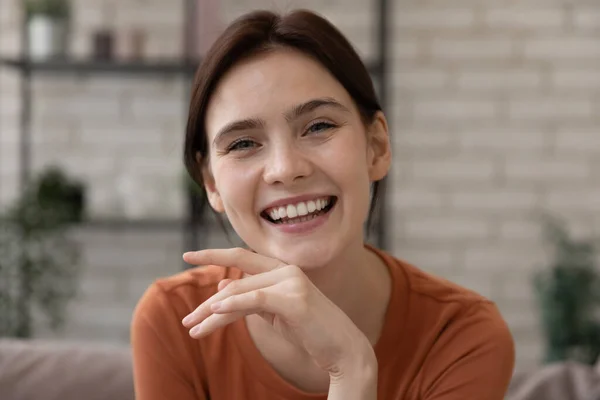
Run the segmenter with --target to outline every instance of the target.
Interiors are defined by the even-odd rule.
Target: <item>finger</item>
[[[204,320],[199,324],[190,329],[189,334],[192,338],[198,339],[211,333],[218,329],[234,322],[248,314],[243,312],[237,312],[239,313],[219,314],[213,314]]]
[[[242,248],[235,248],[231,249],[212,249],[202,250],[195,252],[188,252],[183,255],[184,260],[189,263],[195,265],[216,265],[237,268],[251,275],[259,274],[273,270],[286,264],[276,259],[264,256]]]
[[[229,282],[226,287],[216,293],[200,305],[182,320],[182,324],[188,328],[202,322],[205,318],[209,317],[212,313],[211,307],[213,303],[223,300],[232,295],[238,294],[272,286],[286,278],[290,273],[285,269],[281,268],[274,271],[262,274],[250,276],[245,278],[232,281]]]
[[[210,310],[215,314],[220,314],[225,315],[237,313],[244,313],[245,315],[257,313],[265,313],[278,315],[291,322],[298,316],[297,311],[301,305],[297,304],[290,300],[289,294],[284,284],[278,284],[276,285],[230,296],[219,302],[213,303]]]
[[[233,280],[229,279],[224,279],[220,281],[218,285],[218,291],[221,291]]]

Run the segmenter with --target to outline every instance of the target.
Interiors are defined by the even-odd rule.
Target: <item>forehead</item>
[[[327,69],[314,59],[298,51],[287,49],[278,49],[255,56],[236,65],[222,78],[211,98],[206,115],[206,127],[209,134],[213,133],[222,125],[235,119],[259,117],[265,119],[282,115],[282,113],[299,104],[315,98],[332,97],[350,109],[354,109],[352,100],[344,88]]]

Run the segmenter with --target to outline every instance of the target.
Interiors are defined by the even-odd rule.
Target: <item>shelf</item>
[[[183,219],[143,219],[131,220],[114,218],[116,219],[93,219],[85,220],[78,224],[74,224],[73,227],[77,227],[81,229],[102,230],[137,230],[146,231],[179,229],[189,224],[189,222]]]
[[[132,61],[124,60],[113,60],[105,61],[97,60],[75,59],[66,58],[62,59],[53,59],[37,61],[21,57],[0,57],[0,65],[2,65],[22,71],[50,73],[79,73],[112,74],[151,75],[173,75],[192,76],[195,72],[199,62],[181,60],[171,60],[165,59]]]
[[[132,219],[130,220],[117,218],[113,219],[99,218],[101,219],[90,219],[71,225],[72,229],[87,231],[138,231],[150,233],[161,231],[175,231],[183,229],[192,229],[191,221],[183,218],[163,219]],[[219,225],[212,216],[207,216],[202,220],[195,224],[195,229],[200,229],[206,232],[215,229],[220,229]]]
[[[191,222],[183,218],[161,219],[138,219],[108,218],[97,218],[93,219],[87,219],[83,221],[70,224],[69,228],[88,230],[110,231],[115,230],[151,231],[168,230],[176,230],[185,227],[192,227]],[[218,225],[213,219],[208,217],[194,225],[198,228],[213,228]],[[2,223],[2,219],[0,219],[0,224]]]
[[[67,58],[36,61],[21,57],[0,57],[0,66],[2,65],[25,72],[64,74],[69,73],[117,74],[146,75],[173,75],[192,76],[195,72],[199,64],[199,61],[183,60],[147,60],[135,61],[119,60],[105,61]],[[380,68],[378,62],[368,61],[366,63],[367,68],[371,74],[377,74]]]

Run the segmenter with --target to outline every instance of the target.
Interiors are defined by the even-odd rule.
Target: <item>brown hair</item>
[[[364,64],[353,47],[338,29],[322,17],[310,11],[298,10],[285,15],[280,15],[270,11],[254,11],[242,16],[229,25],[212,46],[204,58],[196,74],[193,84],[184,147],[184,164],[191,177],[202,187],[201,164],[208,160],[208,142],[205,130],[205,115],[211,97],[219,81],[230,68],[237,63],[252,56],[281,47],[295,49],[317,60],[343,85],[355,103],[365,124],[372,122],[377,112],[381,110],[371,78]],[[376,206],[379,182],[374,182],[371,194],[371,202],[367,227],[371,227],[373,212]],[[200,163],[196,157],[199,153]]]

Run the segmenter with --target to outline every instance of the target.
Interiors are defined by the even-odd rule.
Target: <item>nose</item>
[[[303,178],[307,177],[312,173],[313,169],[312,163],[304,152],[292,143],[280,143],[271,145],[264,170],[264,179],[267,184],[280,184],[287,185],[295,183]]]

